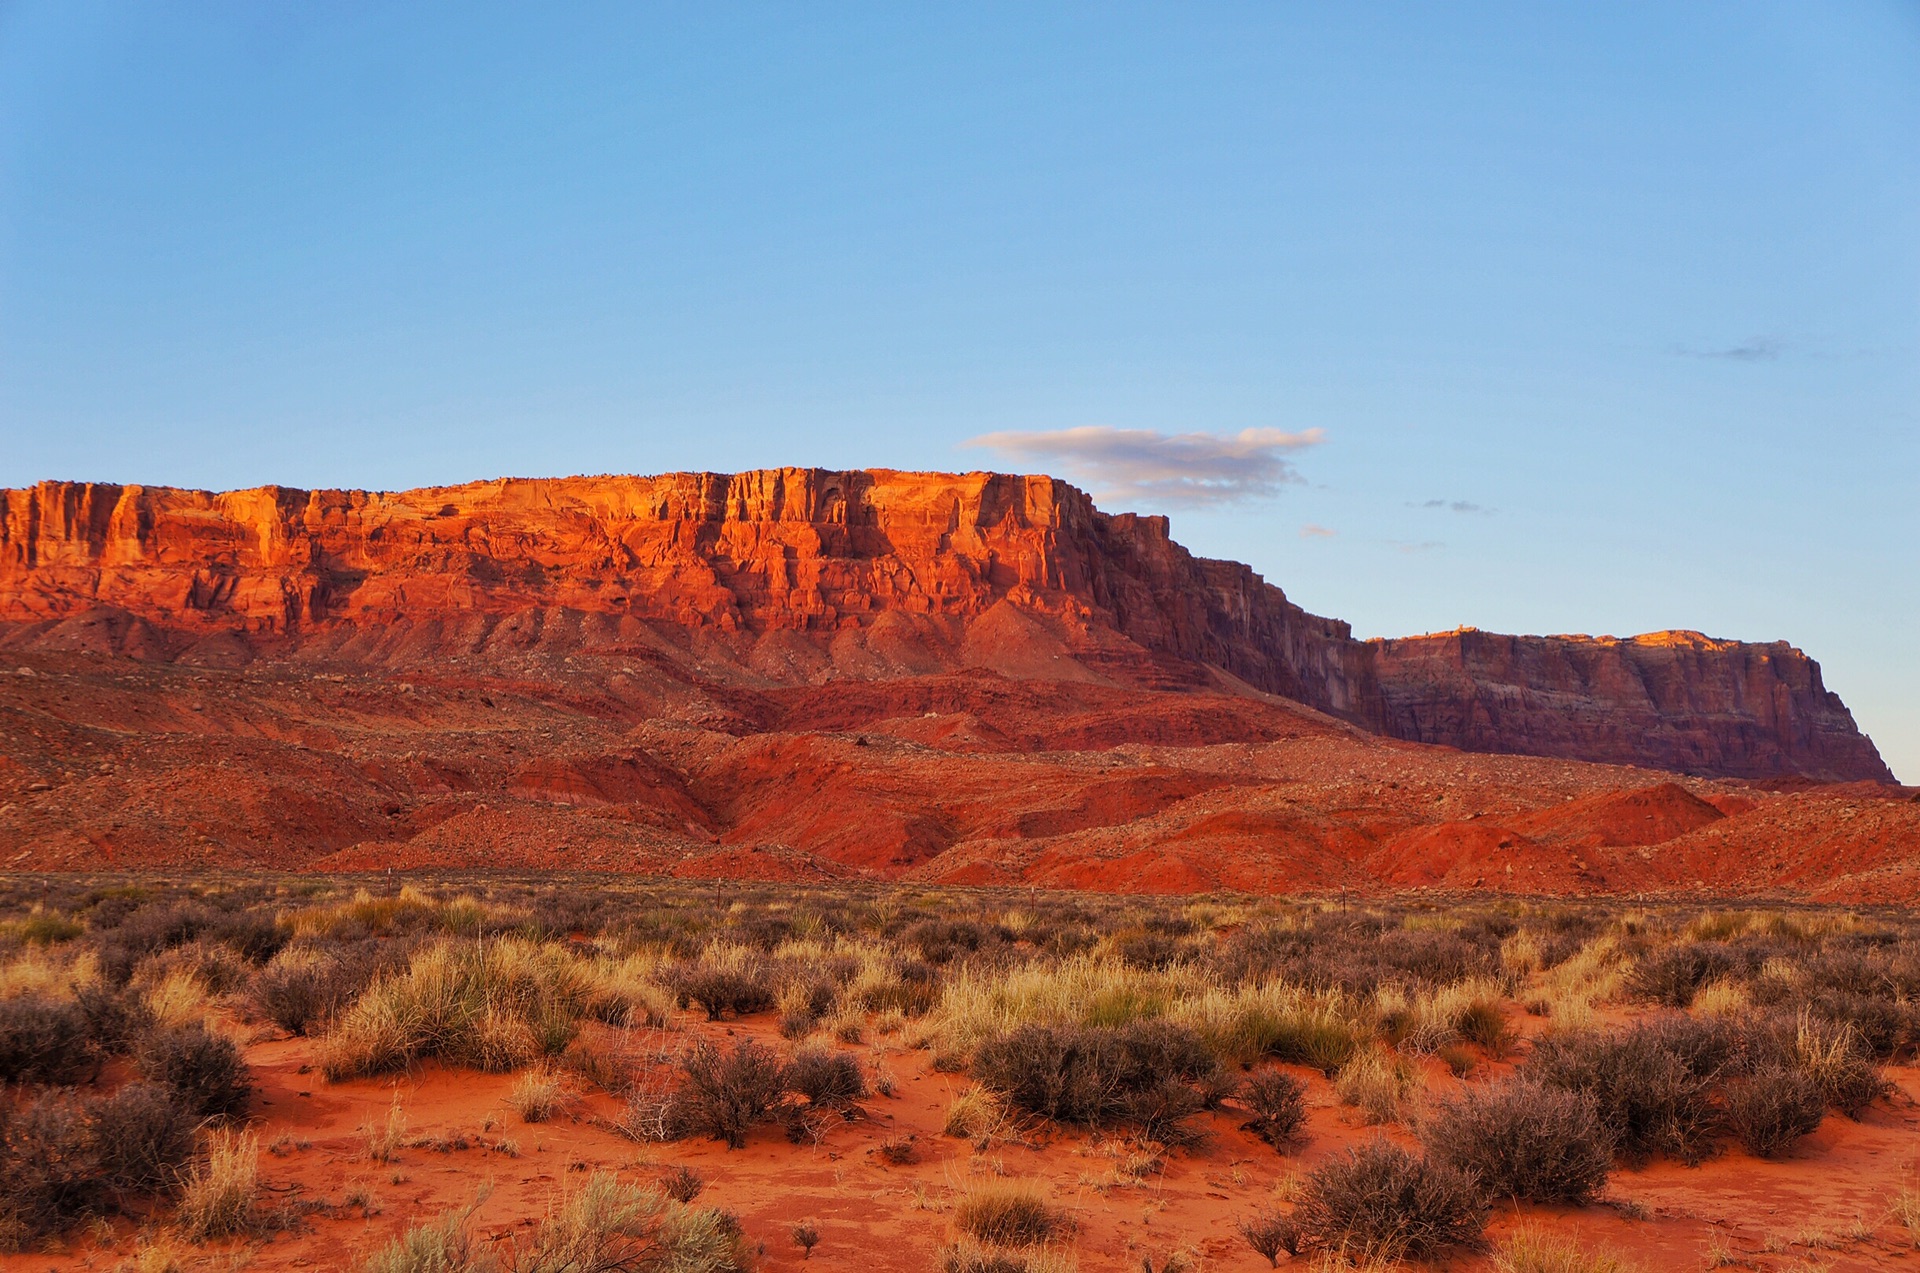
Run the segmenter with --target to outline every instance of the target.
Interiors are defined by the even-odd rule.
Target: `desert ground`
[[[9,1085],[0,1166],[6,1269],[645,1270],[824,1267],[1007,1273],[1060,1270],[1444,1267],[1465,1270],[1862,1269],[1906,1266],[1920,1237],[1920,1074],[1910,1063],[1920,1028],[1920,932],[1904,912],[1506,898],[1143,898],[1030,890],[641,881],[611,876],[311,877],[227,873],[190,877],[7,877],[0,1057]]]

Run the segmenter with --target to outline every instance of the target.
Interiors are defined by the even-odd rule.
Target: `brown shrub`
[[[1267,1068],[1255,1072],[1247,1081],[1240,1098],[1252,1117],[1245,1126],[1261,1139],[1276,1147],[1291,1143],[1306,1122],[1305,1085],[1297,1079],[1278,1069]]]
[[[1728,1084],[1724,1093],[1727,1124],[1748,1151],[1758,1157],[1773,1158],[1785,1154],[1799,1138],[1817,1129],[1824,1116],[1826,1101],[1818,1083],[1806,1074],[1783,1066],[1765,1068]]]
[[[1487,1086],[1467,1088],[1454,1098],[1440,1103],[1422,1122],[1418,1133],[1428,1159],[1476,1178],[1482,1191],[1491,1197],[1535,1202],[1585,1205],[1605,1187],[1611,1163],[1611,1142],[1591,1095],[1550,1087],[1525,1078],[1513,1078]]]
[[[1384,1140],[1376,1140],[1324,1162],[1304,1179],[1292,1219],[1301,1249],[1314,1248],[1369,1260],[1428,1259],[1454,1247],[1477,1244],[1489,1212],[1471,1176],[1412,1154]]]

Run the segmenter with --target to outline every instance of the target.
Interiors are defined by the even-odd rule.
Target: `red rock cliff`
[[[782,469],[742,473],[499,481],[394,493],[268,489],[224,493],[60,482],[0,493],[0,620],[17,626],[16,639],[98,643],[151,657],[241,658],[318,646],[367,654],[478,652],[564,630],[578,640],[618,640],[649,624],[719,634],[752,651],[755,672],[767,676],[887,675],[1005,658],[1007,646],[1032,646],[1025,672],[1199,681],[1203,664],[1393,736],[1471,748],[1635,762],[1705,773],[1887,779],[1887,770],[1808,658],[1791,648],[1653,637],[1626,642],[1463,635],[1367,643],[1353,641],[1346,623],[1308,614],[1242,564],[1196,559],[1169,538],[1165,518],[1100,513],[1082,491],[1049,477]]]

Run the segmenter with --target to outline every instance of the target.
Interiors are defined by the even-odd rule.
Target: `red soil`
[[[268,1204],[335,1203],[250,1250],[249,1270],[348,1269],[410,1224],[471,1204],[484,1181],[493,1191],[472,1216],[477,1231],[501,1244],[526,1233],[560,1194],[592,1170],[612,1170],[645,1183],[684,1163],[708,1179],[701,1201],[737,1212],[772,1270],[804,1267],[787,1229],[802,1218],[816,1221],[822,1237],[809,1268],[925,1272],[950,1234],[950,1202],[972,1183],[1006,1177],[1037,1181],[1079,1224],[1073,1244],[1082,1270],[1133,1269],[1174,1251],[1198,1249],[1207,1268],[1254,1270],[1265,1266],[1233,1232],[1236,1221],[1272,1201],[1283,1180],[1376,1133],[1339,1104],[1318,1072],[1294,1070],[1309,1086],[1308,1139],[1285,1156],[1242,1131],[1230,1111],[1204,1116],[1210,1143],[1166,1156],[1163,1169],[1136,1181],[1118,1169],[1126,1150],[1101,1136],[1054,1129],[980,1152],[941,1133],[946,1107],[969,1080],[932,1071],[928,1055],[883,1039],[862,1049],[896,1076],[896,1096],[866,1099],[863,1114],[827,1132],[817,1144],[790,1145],[777,1127],[761,1128],[739,1152],[708,1141],[643,1147],[604,1125],[618,1110],[607,1097],[587,1096],[554,1122],[525,1126],[505,1105],[514,1078],[426,1068],[402,1077],[329,1084],[311,1069],[312,1044],[291,1039],[255,1043],[247,1051],[261,1089],[257,1121]],[[1858,1124],[1833,1114],[1785,1160],[1764,1163],[1733,1149],[1695,1169],[1667,1162],[1614,1175],[1605,1203],[1584,1209],[1497,1208],[1489,1237],[1534,1224],[1631,1257],[1645,1271],[1704,1268],[1709,1244],[1720,1243],[1747,1267],[1760,1270],[1894,1268],[1911,1263],[1912,1239],[1889,1218],[1889,1204],[1920,1163],[1920,1072],[1895,1068],[1901,1095],[1873,1107]],[[132,1225],[121,1223],[110,1251],[80,1237],[68,1251],[0,1258],[0,1273],[110,1267],[133,1247]],[[670,1051],[699,1034],[776,1039],[765,1019],[720,1026],[685,1018],[644,1045]],[[383,1127],[397,1103],[412,1141],[392,1164],[369,1160],[368,1129]],[[891,1166],[877,1152],[881,1141],[911,1136],[921,1161]],[[378,1200],[375,1216],[341,1207],[351,1191],[368,1191]],[[224,1252],[245,1244],[217,1244],[200,1252],[209,1268],[230,1268]],[[1485,1273],[1491,1261],[1472,1255],[1449,1266],[1464,1273]],[[1433,1091],[1456,1083],[1437,1062],[1424,1075]],[[1404,1128],[1390,1127],[1383,1134],[1408,1143]]]
[[[709,659],[707,676],[602,654],[523,659],[503,670],[489,661],[405,674],[268,660],[226,670],[37,651],[13,653],[0,688],[0,868],[86,870],[214,865],[286,869],[556,868],[771,879],[888,878],[1155,891],[1471,888],[1529,893],[1691,891],[1877,901],[1920,898],[1920,802],[1909,789],[1873,784],[1767,786],[1536,757],[1475,754],[1384,739],[1291,702],[1226,682],[1212,690],[1154,690],[1088,681],[1020,681],[985,671],[805,687],[756,687]]]

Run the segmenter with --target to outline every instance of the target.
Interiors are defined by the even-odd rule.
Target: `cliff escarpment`
[[[393,493],[266,488],[228,493],[57,482],[0,493],[0,619],[9,645],[232,668],[262,658],[403,666],[434,661],[596,655],[700,668],[702,677],[763,687],[937,675],[979,666],[1021,679],[1084,681],[1167,690],[1245,685],[1314,707],[1380,735],[1459,748],[1631,763],[1706,775],[1889,780],[1887,769],[1808,657],[1784,644],[1748,645],[1677,633],[1621,640],[1458,633],[1380,642],[1355,642],[1346,623],[1306,613],[1243,564],[1197,559],[1170,539],[1165,518],[1101,513],[1079,489],[1045,476],[782,469],[739,473],[496,481]]]

